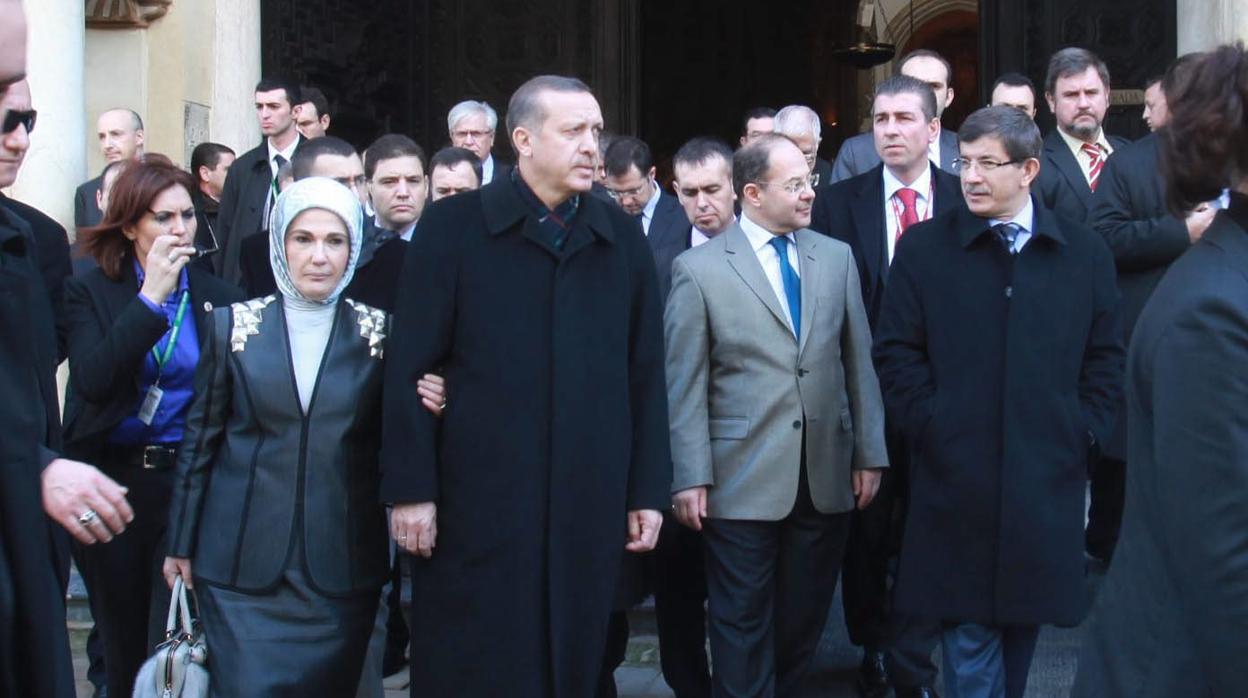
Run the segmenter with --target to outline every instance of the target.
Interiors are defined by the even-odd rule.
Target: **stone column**
[[[1177,51],[1179,55],[1195,51],[1204,51],[1220,45],[1248,38],[1248,0],[1177,0]]]
[[[216,20],[212,42],[214,50],[214,79],[212,89],[212,109],[209,124],[211,140],[230,146],[240,155],[254,147],[260,142],[261,137],[254,109],[254,88],[261,76],[261,53],[260,0],[216,0]]]
[[[73,232],[73,198],[76,187],[86,179],[85,152],[87,128],[84,118],[84,54],[85,38],[84,7],[82,0],[26,0],[25,7],[28,23],[28,75],[34,108],[38,111],[37,125],[31,139],[31,145],[10,195],[43,211]]]

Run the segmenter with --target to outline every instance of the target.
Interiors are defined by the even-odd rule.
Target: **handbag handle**
[[[181,575],[176,575],[174,582],[167,618],[166,629],[166,638],[173,638],[177,633],[180,620],[182,633],[190,633],[192,628],[192,622],[186,587]]]

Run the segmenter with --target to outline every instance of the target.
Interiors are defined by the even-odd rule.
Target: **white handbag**
[[[184,582],[180,576],[175,579],[167,620],[165,641],[157,646],[154,654],[144,663],[136,679],[133,698],[206,698],[209,694],[209,675],[206,665],[208,652],[203,630],[197,620],[193,619]]]

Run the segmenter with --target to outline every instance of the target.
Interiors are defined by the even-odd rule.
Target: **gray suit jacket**
[[[735,223],[722,234],[674,259],[672,288],[665,311],[666,361],[674,474],[673,491],[708,485],[708,516],[716,518],[778,521],[790,513],[797,493],[804,425],[808,478],[814,507],[824,513],[842,513],[854,507],[850,469],[887,467],[881,395],[870,355],[871,339],[850,247],[807,229],[796,231],[801,281],[801,339],[795,340],[786,316],[743,230]]]
[[[875,148],[873,133],[869,131],[850,138],[843,142],[835,159],[829,183],[834,183],[869,171],[880,164],[881,160]],[[957,175],[955,160],[960,155],[956,132],[942,128],[940,136],[940,168],[951,174]]]

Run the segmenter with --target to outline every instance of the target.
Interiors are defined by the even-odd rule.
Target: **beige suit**
[[[784,310],[744,232],[735,223],[721,235],[678,256],[673,263],[673,282],[665,313],[666,361],[674,474],[673,491],[708,485],[708,515],[712,518],[777,521],[789,515],[797,495],[804,423],[809,486],[814,505],[820,513],[842,513],[854,508],[851,469],[887,467],[881,395],[871,360],[871,339],[852,253],[847,245],[804,228],[795,233],[801,285],[800,343],[794,336]]]

